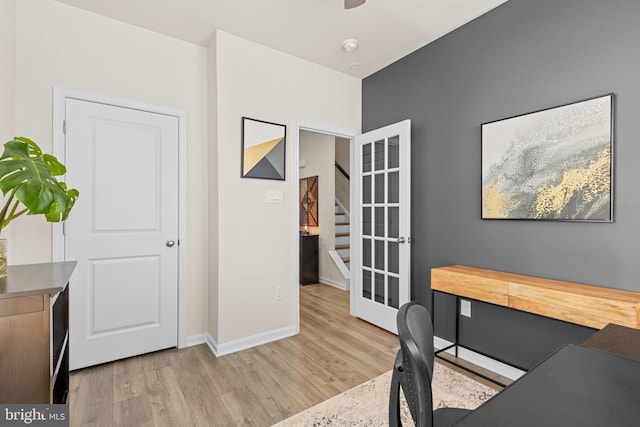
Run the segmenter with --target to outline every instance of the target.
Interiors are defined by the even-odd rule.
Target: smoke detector
[[[347,39],[343,41],[343,47],[346,52],[351,52],[357,48],[358,46],[358,41],[355,39]]]
[[[344,8],[346,9],[350,9],[355,8],[362,5],[367,1],[365,0],[344,0]]]

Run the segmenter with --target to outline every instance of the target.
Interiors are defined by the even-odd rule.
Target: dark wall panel
[[[640,141],[640,57],[638,53],[640,2],[633,0],[512,0],[373,75],[363,80],[363,130],[369,130],[407,118],[412,119],[412,298],[430,306],[430,268],[458,264],[621,289],[640,291],[637,268],[640,257],[637,241],[640,237]],[[481,123],[581,100],[611,92],[615,94],[614,115],[614,223],[583,223],[516,221],[484,221],[480,219],[481,189]],[[492,314],[500,321],[504,321],[501,312]]]
[[[460,329],[459,342],[464,345],[490,357],[505,361],[517,367],[527,370],[531,368],[563,345],[568,344],[580,344],[594,334],[594,329],[532,314],[480,302],[472,301],[472,318],[460,316]]]

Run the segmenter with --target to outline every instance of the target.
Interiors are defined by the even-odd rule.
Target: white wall
[[[0,56],[4,68],[0,76],[2,127],[9,126],[8,135],[20,134],[34,138],[46,152],[52,149],[52,88],[57,86],[85,92],[186,111],[188,120],[187,127],[187,335],[194,336],[209,332],[216,341],[222,344],[284,329],[293,330],[295,326],[295,235],[297,220],[297,173],[294,169],[298,123],[350,134],[359,133],[361,124],[361,84],[359,80],[221,32],[207,49],[49,0],[0,0]],[[240,119],[244,115],[287,125],[286,181],[268,181],[240,178]],[[10,226],[10,264],[51,261],[51,228],[41,217],[20,218]],[[264,197],[268,189],[282,190],[284,204],[267,204]],[[284,286],[284,300],[276,302],[274,296],[276,286]],[[6,101],[6,94],[14,85],[16,102]],[[15,55],[15,72],[10,72],[13,51]]]
[[[12,139],[14,135],[14,111],[16,62],[15,51],[16,22],[15,17],[15,4],[16,0],[0,0],[0,110],[0,144]]]
[[[327,252],[335,249],[335,145],[336,137],[329,135],[315,132],[301,131],[299,137],[299,154],[300,162],[304,161],[305,166],[301,168],[299,174],[300,178],[318,176],[318,190],[319,210],[318,215],[319,227],[309,227],[313,233],[319,233],[319,273],[320,279],[328,279],[331,284],[345,284],[344,278]]]
[[[216,40],[217,51],[218,137],[219,266],[217,279],[218,295],[217,307],[209,307],[217,315],[218,329],[217,344],[222,345],[276,331],[289,332],[295,328],[295,291],[299,281],[295,276],[298,212],[298,173],[295,169],[297,124],[314,125],[316,129],[342,130],[344,134],[358,134],[361,124],[361,81],[354,78],[219,31]],[[287,125],[286,168],[286,181],[240,179],[241,120],[243,116]],[[283,191],[283,204],[266,203],[267,190]],[[284,299],[275,301],[275,289],[278,285],[284,288]]]
[[[16,80],[15,133],[31,137],[46,151],[50,151],[52,144],[52,88],[56,86],[148,104],[187,111],[187,212],[187,335],[201,334],[207,331],[207,240],[206,236],[207,220],[206,72],[206,49],[201,47],[49,0],[19,0],[16,4]],[[9,262],[14,264],[51,261],[51,226],[39,216],[21,219],[9,226],[10,249]]]

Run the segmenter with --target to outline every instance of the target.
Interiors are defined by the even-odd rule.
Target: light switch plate
[[[266,195],[266,199],[267,203],[271,203],[282,204],[284,199],[283,192],[282,190],[278,190],[268,189]]]

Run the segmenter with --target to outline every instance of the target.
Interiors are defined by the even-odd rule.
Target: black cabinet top
[[[63,290],[67,283],[78,261],[61,262],[8,266],[6,277],[0,279],[0,299],[47,294],[55,294]]]

